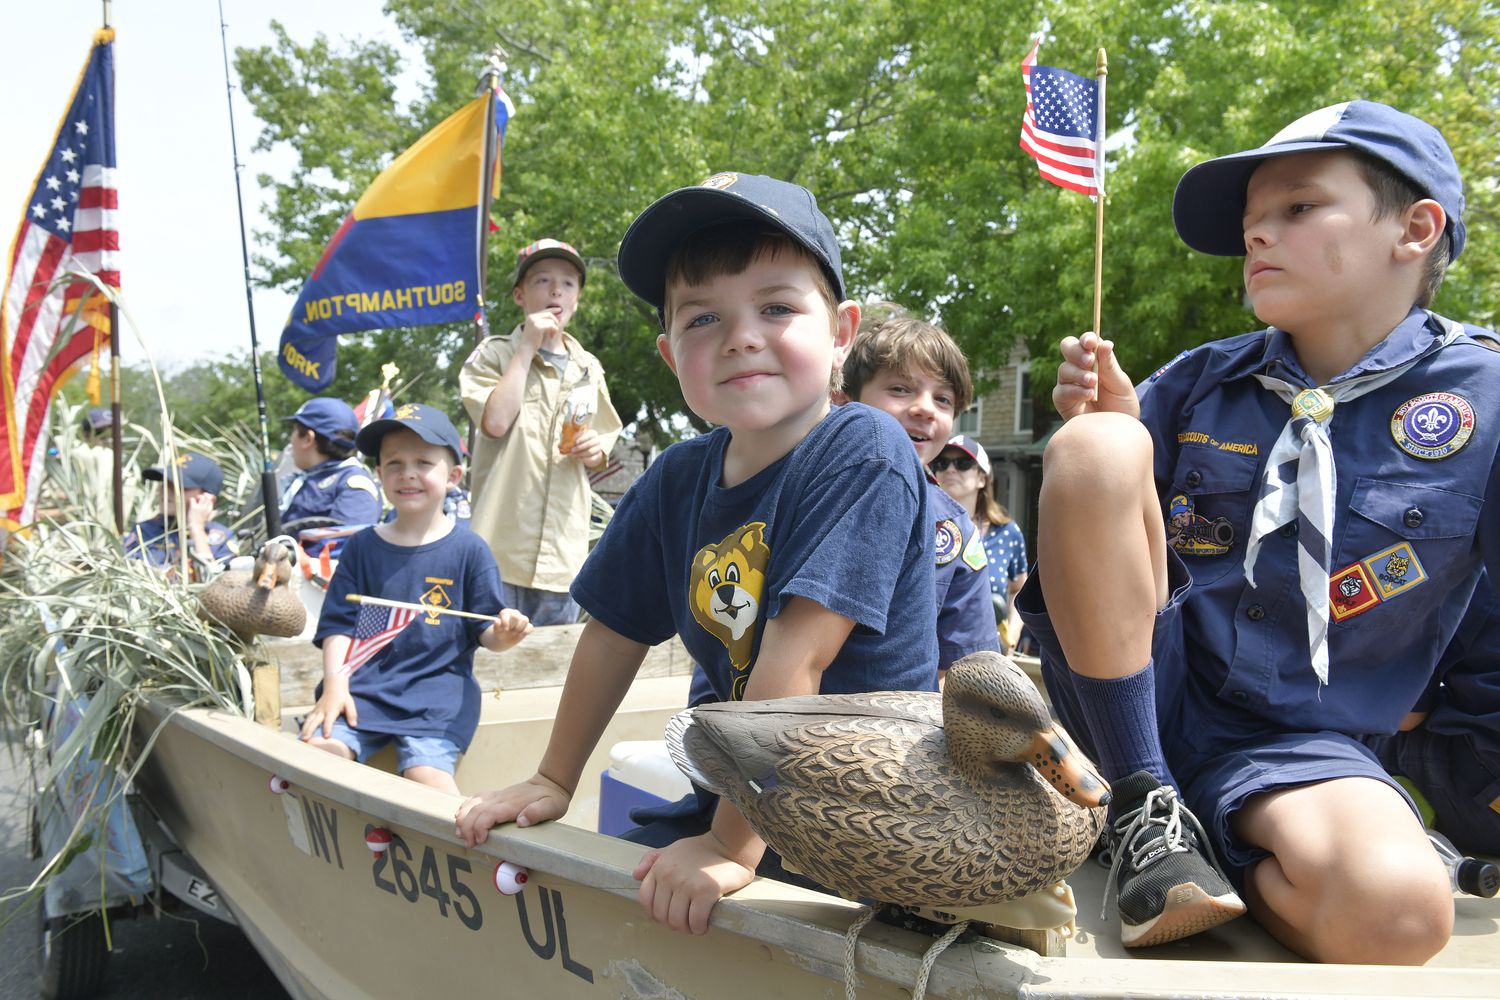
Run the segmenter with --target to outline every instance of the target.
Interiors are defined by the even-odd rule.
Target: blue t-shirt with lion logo
[[[936,607],[934,601],[934,541],[925,477],[906,433],[892,417],[868,406],[853,404],[835,408],[786,456],[737,486],[721,487],[723,451],[731,436],[727,427],[669,447],[625,495],[613,519],[572,586],[572,596],[593,618],[631,640],[654,645],[678,635],[722,700],[740,699],[758,651],[765,620],[778,614],[786,597],[802,596],[855,621],[857,625],[822,676],[821,693],[937,689]]]

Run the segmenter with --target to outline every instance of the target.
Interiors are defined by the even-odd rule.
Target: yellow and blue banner
[[[374,180],[331,239],[298,298],[281,337],[278,355],[279,368],[296,384],[309,391],[320,391],[331,385],[335,375],[337,335],[373,329],[474,320],[480,311],[478,279],[483,228],[489,220],[481,218],[485,130],[492,102],[496,135],[492,195],[498,193],[504,132],[515,107],[499,87],[494,94],[482,94],[420,138]]]

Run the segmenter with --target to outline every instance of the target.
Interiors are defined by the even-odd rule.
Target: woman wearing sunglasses
[[[1022,624],[1014,605],[1014,596],[1026,581],[1028,568],[1024,538],[1018,526],[995,498],[989,458],[984,448],[971,437],[960,435],[952,438],[929,466],[942,489],[964,508],[976,525],[988,557],[991,586],[997,621],[1001,622],[1000,639],[1005,652],[1010,653],[1018,639]]]

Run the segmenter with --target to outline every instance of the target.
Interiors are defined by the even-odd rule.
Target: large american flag
[[[69,272],[89,272],[111,288],[120,288],[115,165],[112,28],[95,32],[91,51],[28,201],[9,256],[10,271],[0,302],[0,385],[3,389],[0,435],[0,527],[13,530],[32,521],[47,448],[47,426],[54,393],[79,360],[110,341],[108,302],[90,282],[62,278]]]
[[[1088,195],[1101,195],[1103,186],[1103,143],[1098,134],[1098,82],[1063,70],[1035,64],[1040,44],[1039,39],[1021,65],[1027,98],[1020,145],[1036,160],[1042,177],[1060,186]]]
[[[423,612],[407,608],[394,608],[362,603],[356,620],[354,637],[343,662],[336,672],[342,676],[347,676],[374,657],[406,627]]]

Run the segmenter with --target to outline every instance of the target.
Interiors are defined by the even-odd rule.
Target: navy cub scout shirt
[[[1421,697],[1463,618],[1482,568],[1500,569],[1500,504],[1485,504],[1497,494],[1497,445],[1500,441],[1500,355],[1467,335],[1424,356],[1445,334],[1443,322],[1416,308],[1392,333],[1332,384],[1422,359],[1391,383],[1339,403],[1326,424],[1337,466],[1330,571],[1329,682],[1321,692],[1310,662],[1305,601],[1300,591],[1295,520],[1265,536],[1250,587],[1243,566],[1251,515],[1265,477],[1265,461],[1290,416],[1289,404],[1253,377],[1264,373],[1298,387],[1311,387],[1286,333],[1272,329],[1215,342],[1185,353],[1138,387],[1143,422],[1154,438],[1156,482],[1167,514],[1169,541],[1192,574],[1193,586],[1183,610],[1187,680],[1210,696],[1295,732],[1337,731],[1349,734],[1392,734]]]
[[[169,531],[164,515],[159,513],[151,519],[137,523],[125,537],[123,544],[127,556],[142,559],[155,568],[170,569],[180,563],[178,543],[180,536],[174,519]],[[210,521],[204,526],[213,558],[226,563],[236,555],[228,544],[230,537],[229,529],[220,522]],[[191,541],[189,537],[188,544],[191,551]]]
[[[937,689],[933,523],[925,480],[908,436],[891,416],[859,403],[835,408],[789,454],[737,486],[722,488],[722,455],[731,435],[726,427],[669,447],[630,489],[572,587],[573,598],[602,624],[633,641],[655,645],[678,634],[721,700],[739,700],[757,654],[765,620],[778,615],[787,597],[803,596],[858,623],[822,676],[821,693]]]
[[[345,525],[375,524],[380,520],[382,505],[380,486],[355,456],[342,460],[328,460],[304,472],[299,472],[283,478],[281,512],[283,522],[309,517],[327,517]]]
[[[423,614],[405,627],[387,646],[349,676],[350,691],[356,703],[359,730],[386,734],[443,737],[465,750],[476,730],[480,712],[480,692],[471,670],[479,636],[492,623],[450,615]],[[329,635],[353,636],[360,612],[386,620],[392,609],[360,605],[346,600],[346,594],[357,594],[496,616],[503,608],[500,573],[488,545],[473,532],[455,528],[440,540],[419,546],[396,546],[381,538],[373,527],[362,530],[348,539],[326,595],[313,642],[320,647]]]
[[[958,659],[981,650],[1000,652],[995,614],[991,596],[986,552],[975,526],[963,507],[932,480],[928,479],[929,504],[936,524],[935,546],[937,622],[939,669],[946,670]]]

